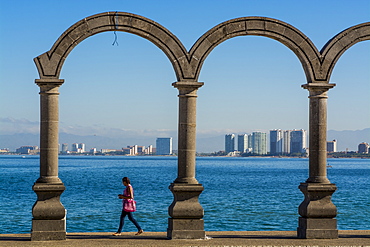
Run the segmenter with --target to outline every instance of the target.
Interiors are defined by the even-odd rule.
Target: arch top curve
[[[200,37],[190,50],[189,55],[192,58],[197,58],[191,60],[191,65],[195,70],[196,78],[198,77],[203,63],[208,55],[216,46],[225,41],[234,37],[241,36],[246,36],[250,35],[255,36],[262,36],[273,39],[281,43],[293,51],[300,61],[304,70],[308,81],[312,81],[320,77],[316,68],[321,65],[321,57],[319,51],[310,39],[299,30],[293,26],[280,20],[266,17],[251,16],[232,19],[221,23],[211,29]]]
[[[113,31],[122,31],[137,35],[150,41],[163,51],[170,61],[174,68],[178,80],[188,77],[193,77],[192,72],[186,65],[188,64],[188,54],[184,46],[178,38],[163,26],[152,20],[135,14],[124,12],[104,12],[87,17],[77,22],[70,27],[59,37],[50,50],[33,59],[36,65],[41,79],[51,78],[58,79],[64,62],[68,55],[78,43],[89,37],[102,32]]]
[[[299,59],[303,68],[308,83],[314,82],[327,83],[337,60],[347,49],[358,42],[370,39],[370,22],[363,23],[346,29],[328,41],[320,52],[310,39],[299,30],[293,26],[280,20],[266,17],[241,17],[222,22],[205,33],[198,39],[188,52],[178,38],[163,26],[152,20],[139,15],[125,12],[105,12],[87,17],[75,23],[62,34],[53,45],[51,49],[35,58],[34,61],[37,67],[40,79],[59,79],[62,66],[68,55],[80,42],[89,37],[102,32],[113,31],[122,31],[137,35],[148,40],[162,50],[170,61],[174,69],[178,81],[197,81],[204,61],[213,49],[222,42],[234,37],[251,35],[268,37],[281,43],[291,50]]]
[[[320,52],[322,55],[323,64],[322,62],[322,70],[324,72],[328,81],[336,64],[345,51],[346,51],[351,47],[357,43],[364,41],[370,40],[370,22],[366,22],[351,27],[344,30],[336,35],[326,43]]]

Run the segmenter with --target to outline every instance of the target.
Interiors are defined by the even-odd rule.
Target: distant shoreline
[[[197,154],[196,157],[222,157],[229,158],[227,157],[242,158],[296,158],[306,158],[308,159],[310,157],[302,156],[286,156],[264,155],[259,155],[241,156],[237,156],[217,155],[213,155],[204,153],[202,154]],[[68,154],[59,154],[59,156],[98,156],[96,157],[103,156],[115,156],[136,157],[177,157],[177,155],[176,154],[172,155],[131,155],[109,154],[100,154],[80,153],[72,153]],[[356,153],[352,152],[354,153],[339,153],[329,154],[328,153],[327,158],[341,158],[366,159],[370,159],[370,154],[362,154]],[[10,153],[0,153],[0,155],[4,155],[25,156],[39,156],[39,154],[24,154],[14,153],[8,152]]]

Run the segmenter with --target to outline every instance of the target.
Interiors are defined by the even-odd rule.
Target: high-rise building
[[[253,134],[249,134],[248,137],[248,147],[251,151],[253,144],[252,146]]]
[[[78,144],[77,143],[73,143],[72,146],[72,147],[71,151],[74,152],[78,152]]]
[[[227,153],[234,152],[235,150],[235,135],[233,134],[229,134],[225,135],[225,152]]]
[[[79,147],[79,151],[82,153],[84,153],[86,150],[85,151],[86,147],[84,143],[80,143],[78,147]]]
[[[283,147],[282,152],[286,154],[290,153],[291,150],[290,145],[290,138],[291,132],[290,130],[286,130],[284,131],[283,132]]]
[[[62,145],[62,149],[61,152],[65,154],[66,153],[68,152],[68,144],[67,143],[63,143]]]
[[[369,147],[370,147],[368,143],[364,142],[362,144],[361,142],[358,146],[358,153],[369,153]]]
[[[267,134],[262,132],[253,132],[252,135],[252,151],[254,154],[263,155],[267,154]]]
[[[241,153],[245,153],[248,149],[248,135],[246,134],[241,134],[239,135],[238,136],[238,148],[237,150]]]
[[[129,154],[134,156],[138,154],[138,145],[134,145],[132,146],[127,146],[127,147],[130,151],[129,150]]]
[[[337,152],[337,141],[335,140],[331,141],[328,141],[327,144],[327,152],[330,153]]]
[[[80,153],[84,153],[85,151],[85,145],[84,143],[76,144],[78,143],[73,143],[72,146],[72,152]]]
[[[290,136],[290,153],[304,153],[306,148],[307,148],[306,143],[306,130],[300,129],[302,130],[292,130]]]
[[[38,146],[21,146],[20,148],[16,149],[16,153],[25,154],[27,154],[36,153],[39,148]]]
[[[172,155],[172,137],[168,138],[157,138],[156,143],[156,154],[159,155]]]
[[[283,152],[283,139],[283,131],[280,129],[276,129],[274,130],[270,130],[270,154],[275,154],[273,155],[282,154]]]
[[[152,154],[153,152],[153,147],[154,146],[150,145],[142,151],[144,152],[142,153],[147,154]]]

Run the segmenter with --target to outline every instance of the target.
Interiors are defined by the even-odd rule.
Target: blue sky
[[[0,98],[2,106],[0,110],[0,133],[37,133],[39,124],[39,88],[33,81],[39,77],[32,59],[48,50],[63,32],[76,22],[90,15],[108,11],[118,11],[135,13],[156,21],[168,29],[180,39],[188,50],[202,34],[220,23],[233,18],[248,16],[264,16],[278,19],[293,25],[307,35],[320,50],[329,39],[346,28],[361,23],[370,21],[370,0],[304,1],[243,1],[239,0],[173,1],[84,1],[72,0],[56,1],[36,0],[10,1],[0,0]],[[106,32],[86,39],[71,52],[63,66],[61,77],[65,82],[60,89],[60,132],[84,135],[94,134],[112,136],[124,135],[151,136],[173,136],[177,129],[178,105],[177,90],[170,85],[177,80],[166,56],[155,46],[145,39],[126,33],[118,32],[118,46],[113,46],[114,32]],[[206,84],[198,90],[197,125],[199,136],[214,136],[227,133],[238,133],[276,129],[308,129],[308,92],[300,87],[306,83],[301,63],[290,50],[278,42],[264,37],[246,36],[231,39],[216,47],[205,61],[199,80]],[[330,81],[338,85],[329,91],[328,110],[328,130],[356,130],[370,127],[370,41],[354,45],[341,57],[334,70]]]

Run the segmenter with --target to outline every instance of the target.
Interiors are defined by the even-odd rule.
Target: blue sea
[[[204,219],[206,231],[257,231],[280,230],[296,231],[298,222],[298,207],[305,197],[297,187],[308,178],[308,159],[303,158],[197,157],[196,179],[204,186],[204,190],[200,196],[199,200],[205,211]],[[177,158],[153,156],[149,157],[107,156],[59,156],[59,176],[67,188],[61,196],[61,201],[67,211],[67,232],[113,232],[117,230],[121,208],[121,201],[117,197],[124,189],[120,179],[125,176],[129,177],[134,188],[138,211],[133,215],[145,231],[159,231],[163,232],[167,230],[168,208],[174,198],[168,187],[177,177]],[[0,155],[0,233],[30,233],[32,219],[32,207],[36,200],[36,195],[32,190],[32,185],[39,176],[39,156],[20,156]],[[338,230],[370,230],[370,159],[328,159],[328,177],[331,182],[336,184],[338,188],[332,199],[338,210]],[[124,231],[136,231],[135,226],[126,219]]]

